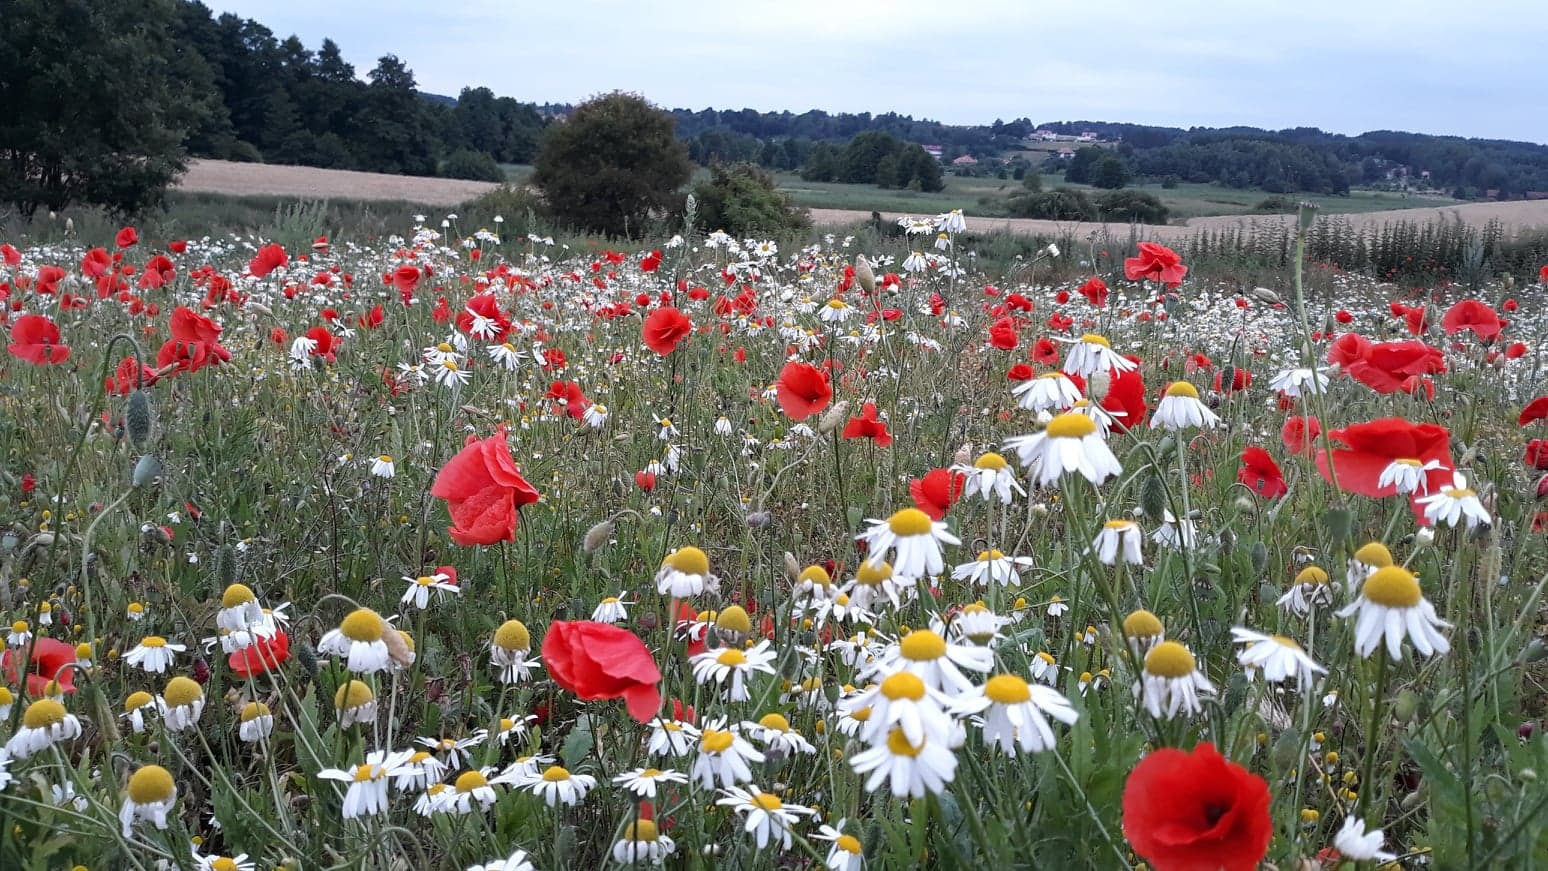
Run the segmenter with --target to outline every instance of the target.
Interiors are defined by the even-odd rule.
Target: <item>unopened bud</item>
[[[133,446],[138,450],[144,450],[150,440],[153,424],[153,415],[149,395],[142,389],[136,389],[129,395],[125,412],[126,430]]]
[[[596,553],[603,549],[609,542],[614,530],[614,522],[610,517],[594,525],[586,532],[582,542],[582,551],[588,555]]]
[[[153,454],[144,454],[137,462],[133,470],[131,482],[133,487],[139,488],[150,486],[160,481],[163,470],[162,464],[157,456]]]
[[[1092,402],[1100,404],[1105,398],[1111,388],[1112,378],[1109,371],[1098,371],[1090,376],[1087,381],[1087,395]]]
[[[864,255],[860,254],[856,258],[854,268],[854,277],[856,282],[868,293],[874,292],[876,281],[873,269]]]
[[[1259,301],[1271,305],[1276,304],[1282,301],[1280,296],[1274,291],[1268,288],[1261,287],[1257,287],[1252,290],[1251,295]]]
[[[1398,721],[1406,724],[1413,721],[1418,712],[1419,700],[1418,696],[1410,689],[1404,689],[1399,693],[1393,708],[1394,716]]]
[[[794,555],[787,550],[784,554],[784,566],[787,577],[792,583],[799,579],[802,569],[801,565]]]
[[[835,403],[820,420],[818,430],[819,434],[826,435],[832,432],[844,423],[850,403],[846,400]]]

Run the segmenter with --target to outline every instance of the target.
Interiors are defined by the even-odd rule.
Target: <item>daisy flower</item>
[[[1055,416],[1042,432],[1007,439],[1005,448],[1015,451],[1022,465],[1036,474],[1036,485],[1046,487],[1072,472],[1079,473],[1094,485],[1099,485],[1108,478],[1120,474],[1122,467],[1100,436],[1097,424],[1085,415],[1071,412]]]
[[[150,693],[143,691],[137,691],[132,693],[125,699],[123,716],[129,723],[134,734],[144,733],[146,726],[144,717],[147,712],[155,712],[155,699]]]
[[[637,768],[616,776],[612,780],[641,799],[654,800],[663,784],[685,784],[689,781],[685,774],[671,769]]]
[[[406,764],[392,775],[393,785],[402,790],[427,789],[443,781],[451,766],[432,755],[428,750],[413,751]]]
[[[15,697],[11,690],[6,686],[0,685],[0,720],[8,720],[15,701]]]
[[[507,341],[498,345],[487,346],[486,352],[494,363],[509,372],[514,372],[518,370],[525,355]]]
[[[904,600],[910,598],[915,591],[916,579],[897,576],[888,562],[874,564],[863,560],[856,570],[856,576],[848,587],[854,606],[864,611],[870,611],[878,600],[884,598],[891,602],[895,608],[900,608]]]
[[[807,807],[785,804],[775,795],[752,788],[744,789],[732,786],[723,790],[725,797],[716,801],[717,805],[729,807],[737,814],[746,817],[743,827],[746,832],[753,835],[757,848],[762,849],[776,841],[782,849],[788,849],[792,844],[792,828],[801,816],[813,816],[815,811]]]
[[[855,314],[855,310],[844,302],[841,298],[834,297],[818,310],[818,318],[825,323],[842,323],[848,320]]]
[[[987,672],[993,665],[993,652],[986,648],[950,643],[935,628],[915,630],[902,637],[896,644],[890,645],[879,660],[869,669],[869,673],[889,674],[900,671],[911,673],[921,678],[927,687],[953,694],[967,692],[973,688],[972,682],[963,675],[959,667],[979,672]]]
[[[1402,641],[1407,636],[1421,656],[1443,655],[1449,651],[1449,642],[1438,630],[1452,625],[1439,618],[1432,604],[1424,598],[1417,577],[1401,566],[1389,565],[1376,570],[1365,579],[1355,602],[1336,612],[1339,617],[1357,616],[1355,631],[1356,654],[1368,659],[1384,641],[1393,662],[1402,660]]]
[[[946,736],[926,735],[916,742],[908,738],[900,727],[887,732],[885,739],[866,750],[851,757],[849,763],[857,774],[868,775],[864,784],[866,791],[875,791],[884,784],[889,785],[892,795],[901,798],[921,798],[927,794],[939,794],[954,777],[958,760]]]
[[[1326,369],[1292,368],[1279,371],[1269,382],[1269,388],[1279,392],[1290,398],[1301,398],[1309,388],[1317,392],[1325,392],[1330,382]]]
[[[1145,656],[1141,680],[1135,685],[1135,695],[1141,697],[1146,710],[1157,719],[1172,719],[1180,713],[1195,714],[1202,710],[1200,695],[1214,693],[1215,688],[1197,668],[1193,654],[1181,644],[1173,641],[1164,641],[1155,645]]]
[[[319,778],[349,783],[343,802],[343,819],[349,819],[385,813],[388,803],[389,779],[401,773],[408,773],[412,767],[409,763],[413,751],[389,751],[377,750],[367,754],[365,761],[345,769],[323,769],[317,773]]]
[[[378,613],[368,608],[360,608],[347,615],[338,627],[327,632],[322,637],[317,648],[320,654],[346,657],[348,671],[364,674],[387,670],[391,663],[388,647],[384,639],[385,632],[392,631]]]
[[[552,765],[535,777],[531,777],[520,785],[543,799],[549,807],[572,806],[579,803],[596,784],[596,780],[593,776],[581,774],[573,774],[562,766]]]
[[[721,719],[708,724],[699,737],[697,754],[690,775],[691,779],[705,789],[713,788],[718,780],[725,788],[753,780],[748,762],[764,762],[766,757],[741,735],[739,727],[729,726]]]
[[[506,620],[496,631],[490,643],[490,664],[497,670],[500,683],[511,684],[529,680],[532,668],[539,662],[539,657],[527,658],[531,648],[530,632],[520,620]]]
[[[1364,581],[1368,577],[1379,568],[1394,565],[1394,560],[1389,549],[1379,542],[1373,541],[1359,547],[1349,561],[1346,574],[1346,588],[1350,594],[1354,594]]]
[[[617,623],[625,621],[628,617],[626,606],[633,603],[624,601],[622,592],[620,595],[605,597],[596,607],[592,613],[590,619],[595,622],[606,623]]]
[[[609,416],[609,410],[605,405],[598,403],[594,403],[584,411],[581,418],[583,423],[595,429],[601,428],[606,422]]]
[[[146,615],[145,606],[139,602],[130,602],[126,608],[126,617],[131,621],[138,621],[143,620]]]
[[[814,626],[819,629],[826,625],[830,620],[839,623],[846,621],[857,621],[870,624],[875,622],[875,615],[855,604],[847,593],[839,592],[833,598],[821,600],[815,607],[812,617]]]
[[[1234,642],[1248,645],[1237,654],[1238,662],[1246,667],[1249,681],[1256,670],[1261,670],[1265,680],[1271,683],[1281,683],[1294,676],[1298,689],[1309,689],[1316,674],[1327,674],[1327,669],[1315,662],[1295,641],[1283,636],[1263,634],[1243,627],[1235,627],[1231,630]]]
[[[654,580],[659,594],[681,599],[699,595],[706,589],[717,593],[719,586],[718,578],[710,573],[708,559],[704,551],[694,546],[685,546],[674,551],[666,557]]]
[[[951,623],[952,632],[959,638],[964,638],[973,644],[980,646],[986,646],[1003,637],[998,630],[1010,620],[993,613],[981,600],[964,606]]]
[[[1057,412],[1071,407],[1083,397],[1081,391],[1063,371],[1054,371],[1022,382],[1012,389],[1012,394],[1017,397],[1019,406],[1024,409],[1036,412]]]
[[[131,838],[134,823],[141,820],[148,820],[159,829],[165,830],[168,826],[168,816],[176,799],[177,789],[171,774],[162,766],[151,764],[138,769],[130,776],[127,787],[127,797],[119,815],[124,838]]]
[[[256,865],[245,852],[231,857],[220,855],[193,855],[199,871],[255,871]]]
[[[471,373],[460,367],[456,360],[448,358],[431,367],[430,371],[434,381],[442,386],[455,387],[466,384],[471,379]]]
[[[1055,736],[1047,721],[1049,717],[1072,726],[1078,718],[1078,713],[1063,695],[1050,687],[1029,683],[1018,675],[1000,674],[956,700],[952,709],[958,713],[982,716],[984,738],[1010,756],[1016,755],[1018,746],[1024,752],[1035,753],[1051,749],[1055,744]]]
[[[746,685],[747,677],[756,671],[775,675],[774,661],[778,654],[770,649],[771,643],[766,638],[754,647],[745,651],[734,647],[706,651],[691,657],[692,670],[696,681],[701,684],[716,683],[726,687],[728,700],[734,702],[747,701],[751,697]]]
[[[763,743],[768,750],[788,755],[816,753],[816,748],[802,736],[792,729],[786,717],[777,713],[770,713],[761,718],[757,723],[743,725],[753,738]]]
[[[17,620],[12,624],[10,633],[6,636],[8,645],[15,648],[27,647],[33,636],[28,621],[24,620]]]
[[[68,712],[58,700],[44,698],[32,702],[23,712],[21,726],[5,744],[5,753],[16,759],[24,759],[61,741],[72,740],[80,736],[82,729],[78,718]]]
[[[216,624],[218,628],[234,632],[243,632],[264,620],[264,612],[253,591],[244,584],[232,583],[223,592],[220,610],[216,613]]]
[[[274,718],[267,704],[254,701],[243,706],[239,716],[239,738],[243,741],[252,743],[260,741],[271,735],[274,727]]]
[[[843,832],[846,820],[840,819],[835,826],[824,825],[820,826],[817,834],[812,836],[813,840],[824,841],[831,844],[824,861],[824,866],[830,871],[862,871],[864,864],[864,848],[862,842],[856,837]]]
[[[531,724],[535,723],[537,718],[534,714],[516,717],[503,717],[499,718],[496,728],[490,737],[503,746],[513,739],[521,740],[525,737]]]
[[[1199,398],[1198,389],[1186,381],[1177,381],[1169,385],[1151,417],[1150,426],[1153,430],[1158,427],[1175,432],[1189,427],[1208,429],[1217,426],[1220,420]]]
[[[454,767],[460,767],[471,761],[469,750],[485,742],[487,735],[486,730],[479,730],[466,737],[460,738],[440,737],[418,737],[415,742],[434,751],[445,754],[447,763]]]
[[[906,508],[898,511],[885,520],[870,519],[871,527],[862,536],[868,547],[867,564],[878,565],[884,562],[887,551],[894,550],[893,573],[913,578],[942,573],[944,566],[941,550],[941,544],[960,544],[960,540],[949,532],[945,523],[933,521],[927,514],[916,508]]]
[[[1382,863],[1395,861],[1396,856],[1381,849],[1384,840],[1382,829],[1374,829],[1367,832],[1364,820],[1351,816],[1345,818],[1344,823],[1334,839],[1334,846],[1342,857],[1358,862],[1371,861]]]
[[[611,854],[614,861],[621,864],[646,863],[659,865],[677,850],[675,842],[671,837],[661,833],[656,823],[648,819],[636,819],[627,824],[622,837],[614,843]]]
[[[347,728],[354,724],[375,722],[377,712],[376,696],[369,685],[361,681],[351,679],[340,685],[334,696],[334,702],[339,721],[340,728]]]
[[[1416,492],[1428,493],[1428,472],[1442,467],[1442,463],[1435,459],[1425,461],[1415,458],[1400,458],[1394,460],[1383,469],[1378,478],[1377,488],[1392,486],[1399,495],[1408,495]]]
[[[1466,477],[1460,472],[1454,472],[1451,486],[1443,488],[1438,492],[1416,499],[1415,506],[1423,506],[1425,520],[1430,523],[1442,523],[1451,527],[1457,526],[1459,521],[1463,521],[1466,529],[1471,530],[1478,526],[1492,523],[1491,515],[1479,498],[1475,490],[1469,487]]]
[[[977,559],[972,562],[957,565],[953,570],[951,576],[954,580],[965,581],[978,586],[990,586],[996,583],[1003,587],[1022,584],[1022,579],[1018,569],[1031,568],[1035,562],[1030,557],[1006,557],[998,548],[979,552]]]
[[[648,724],[651,732],[647,746],[647,752],[652,755],[674,757],[686,757],[700,741],[702,732],[695,726],[685,722],[657,717]]]
[[[1132,521],[1120,519],[1107,521],[1092,543],[1092,548],[1096,553],[1098,561],[1107,566],[1116,566],[1120,558],[1125,563],[1131,565],[1139,565],[1143,563],[1142,544],[1144,536],[1142,528]]]
[[[522,849],[517,849],[507,857],[500,859],[494,859],[489,862],[469,867],[466,871],[535,871],[534,865],[529,861],[527,852]]]
[[[482,768],[462,772],[454,781],[450,790],[439,793],[440,810],[461,815],[472,813],[475,803],[479,811],[486,813],[498,798],[497,794],[488,777],[493,768]]]
[[[177,676],[170,679],[157,699],[157,709],[168,731],[179,731],[194,725],[199,719],[205,704],[203,689],[198,683],[187,677]]]
[[[1013,471],[1003,456],[994,452],[986,452],[978,457],[972,465],[962,464],[953,465],[949,471],[963,475],[962,498],[967,499],[979,494],[987,502],[997,496],[1002,504],[1011,504],[1016,493],[1026,497],[1026,491],[1018,482]]]
[[[840,701],[839,709],[854,720],[859,737],[871,745],[881,742],[894,727],[899,728],[911,743],[920,743],[928,736],[943,738],[950,735],[954,724],[947,710],[949,699],[945,694],[929,687],[917,675],[907,672],[897,672],[855,696]]]
[[[392,456],[383,454],[369,460],[369,470],[371,475],[386,479],[392,479],[395,475],[395,463]]]
[[[1316,566],[1307,566],[1296,575],[1287,591],[1276,602],[1280,607],[1302,617],[1307,616],[1315,608],[1326,608],[1332,605],[1334,597],[1333,588],[1326,571]]]
[[[447,593],[458,596],[461,591],[459,586],[450,582],[450,577],[442,572],[414,577],[401,576],[408,586],[399,603],[412,606],[420,610],[427,609],[433,593],[437,601],[443,599]]]
[[[1071,344],[1063,368],[1064,372],[1086,378],[1097,373],[1105,373],[1115,369],[1123,373],[1137,368],[1137,364],[1113,351],[1111,344],[1107,338],[1096,334],[1086,334],[1075,340],[1056,339]]]

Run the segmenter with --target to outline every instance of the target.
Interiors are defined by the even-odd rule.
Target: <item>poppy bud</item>
[[[1405,723],[1412,722],[1418,712],[1419,700],[1418,696],[1410,689],[1404,689],[1399,693],[1393,708],[1395,718],[1400,722]]]
[[[1100,404],[1105,398],[1111,387],[1112,379],[1110,371],[1099,371],[1091,375],[1087,381],[1087,394],[1091,401]]]
[[[154,454],[145,454],[137,461],[132,474],[132,487],[139,488],[154,485],[160,481],[163,469],[161,462]]]
[[[1140,500],[1140,506],[1145,515],[1153,520],[1161,520],[1165,517],[1166,495],[1164,482],[1159,474],[1152,473],[1145,478],[1141,485]]]
[[[1250,549],[1250,556],[1252,568],[1255,573],[1261,573],[1266,570],[1268,559],[1268,551],[1264,542],[1260,540],[1255,542]]]
[[[614,523],[611,517],[594,525],[588,530],[583,538],[582,551],[588,555],[596,553],[603,549],[608,543],[614,531]]]
[[[794,582],[798,580],[802,571],[802,567],[793,554],[787,551],[784,554],[784,566],[787,577],[790,581]]]
[[[846,400],[835,403],[819,421],[818,432],[823,435],[829,434],[844,422],[850,404]]]
[[[868,293],[874,292],[876,280],[873,269],[864,255],[860,254],[856,258],[854,270],[855,281]]]
[[[1540,500],[1548,499],[1548,475],[1544,475],[1537,483],[1535,489],[1536,498]]]
[[[1292,727],[1285,730],[1275,742],[1271,751],[1271,758],[1277,768],[1281,770],[1287,771],[1295,768],[1299,759],[1300,751],[1301,736],[1298,730]]]
[[[136,449],[144,450],[150,438],[152,430],[152,410],[149,395],[142,389],[135,389],[129,396],[124,417],[129,438]]]

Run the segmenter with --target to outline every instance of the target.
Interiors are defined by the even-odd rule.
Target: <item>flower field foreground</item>
[[[0,611],[7,625],[0,684],[0,868],[202,868],[979,867],[1214,869],[1375,867],[1529,867],[1548,856],[1543,625],[1548,515],[1548,287],[1399,289],[1340,274],[1332,294],[1301,295],[1299,268],[1277,288],[1237,288],[1198,274],[1166,247],[1141,243],[1118,269],[1050,287],[1037,274],[1051,257],[1094,264],[1108,255],[1046,248],[997,288],[971,269],[960,212],[905,222],[901,248],[872,251],[831,235],[803,249],[715,234],[632,253],[579,251],[434,220],[376,245],[318,241],[305,251],[241,237],[151,241],[129,227],[104,246],[1,246]]]

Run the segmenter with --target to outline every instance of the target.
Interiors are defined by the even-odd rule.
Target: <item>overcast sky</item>
[[[259,20],[281,37],[296,34],[312,49],[331,36],[363,77],[381,54],[395,53],[413,69],[421,90],[455,96],[463,86],[487,86],[498,94],[535,102],[572,102],[615,89],[635,91],[666,107],[896,112],[960,125],[1027,116],[1036,121],[1091,119],[1182,126],[1312,126],[1343,133],[1395,129],[1548,143],[1548,71],[1543,38],[1548,32],[1548,3],[1541,0],[1475,0],[1466,2],[1166,0],[929,0],[658,0],[651,2],[592,0],[447,0],[427,3],[392,0],[205,0],[213,9]]]

